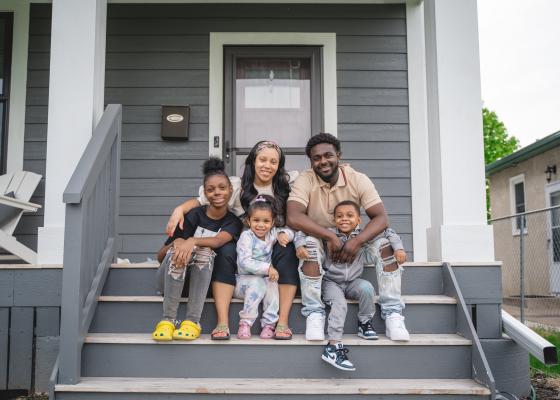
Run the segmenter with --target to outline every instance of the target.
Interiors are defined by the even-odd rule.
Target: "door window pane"
[[[257,141],[267,138],[275,139],[281,147],[304,147],[311,134],[311,63],[309,58],[272,58],[268,59],[246,58],[237,58],[236,62],[235,91],[235,125],[236,147],[251,148]]]
[[[0,14],[0,95],[5,94],[5,88],[6,68],[5,63],[7,58],[6,49],[7,36],[6,23],[6,19],[2,17],[2,14]]]

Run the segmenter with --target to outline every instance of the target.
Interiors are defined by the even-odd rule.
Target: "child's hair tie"
[[[267,199],[262,196],[259,196],[255,198],[254,202],[267,202]]]

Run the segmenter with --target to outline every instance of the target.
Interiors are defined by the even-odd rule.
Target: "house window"
[[[510,178],[510,194],[511,214],[520,214],[525,212],[526,210],[525,185],[524,176],[523,174]],[[523,215],[512,219],[512,233],[515,235],[519,235],[522,222],[522,218],[526,218]],[[525,225],[524,233],[527,234],[527,228]]]
[[[9,100],[9,91],[12,51],[13,13],[0,13],[0,174],[4,174],[6,171],[7,147]]]

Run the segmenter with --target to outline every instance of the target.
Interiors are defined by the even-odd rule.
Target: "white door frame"
[[[224,70],[223,47],[227,45],[307,45],[322,46],[323,50],[323,125],[326,132],[337,135],[337,104],[336,51],[336,33],[260,32],[210,32],[209,86],[209,156],[222,157],[223,139],[223,88]],[[215,136],[220,138],[218,146],[213,146]]]
[[[550,212],[548,216],[549,223],[547,231],[548,248],[549,284],[550,292],[557,295],[560,295],[560,263],[554,263],[553,254],[552,224],[552,212]],[[551,207],[550,196],[552,193],[560,191],[560,181],[556,181],[545,185],[544,189],[545,195],[545,202],[546,208]]]

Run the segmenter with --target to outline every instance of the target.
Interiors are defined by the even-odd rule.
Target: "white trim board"
[[[227,45],[314,45],[323,47],[323,74],[322,78],[323,98],[323,118],[324,130],[336,136],[337,132],[337,87],[336,64],[336,33],[255,32],[210,32],[209,74],[209,155],[221,158],[223,142],[223,114],[224,70],[223,47]],[[214,136],[220,137],[219,147],[212,147]]]
[[[15,172],[23,169],[24,145],[25,117],[27,73],[29,30],[30,6],[30,2],[25,0],[3,0],[0,4],[0,12],[13,12],[13,20],[12,59],[9,100],[10,106],[8,117],[7,172]]]
[[[408,81],[410,160],[413,242],[414,261],[427,261],[427,230],[431,225],[429,149],[427,103],[426,70],[426,59],[424,21],[424,13],[423,4],[416,1],[408,1],[406,6]]]

